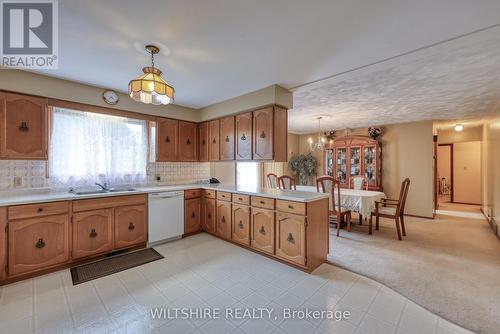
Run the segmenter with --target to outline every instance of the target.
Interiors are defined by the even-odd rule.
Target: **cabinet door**
[[[9,251],[9,275],[15,275],[40,270],[58,264],[63,263],[69,260],[69,216],[65,214],[63,215],[58,215],[18,220],[9,222],[9,231],[8,235],[9,243],[8,247]]]
[[[252,160],[252,112],[236,115],[236,160]]]
[[[232,231],[232,240],[239,243],[249,246],[250,244],[250,209],[248,206],[233,204],[233,208],[232,210],[233,214],[232,221],[233,226]]]
[[[304,266],[306,265],[306,228],[305,217],[297,215],[281,213],[277,213],[277,222],[276,255],[285,260]]]
[[[214,120],[209,122],[209,160],[212,161],[216,161],[220,160],[220,156],[219,137],[220,131],[219,124],[219,120]]]
[[[215,200],[213,199],[209,199],[205,198],[204,200],[203,209],[204,219],[202,220],[203,224],[203,230],[210,233],[215,233],[216,227],[215,228],[216,216],[216,209]]]
[[[197,125],[194,123],[179,121],[179,161],[197,161]]]
[[[47,160],[47,99],[7,93],[0,93],[0,155],[2,158],[19,159],[30,159]]]
[[[81,258],[107,252],[113,250],[113,209],[104,209],[100,210],[96,210],[73,213],[73,258]]]
[[[129,206],[119,207],[115,209],[115,218],[114,231],[115,229],[114,243],[116,249],[121,248],[129,247],[146,242],[147,241],[146,210],[146,205],[136,205],[134,206]]]
[[[274,211],[265,209],[253,208],[252,206],[251,223],[251,247],[256,249],[270,254],[274,254],[275,230],[275,216]]]
[[[227,239],[231,239],[231,202],[217,201],[217,216],[216,233],[221,237]]]
[[[220,160],[234,160],[235,139],[234,136],[235,126],[234,122],[235,120],[234,116],[230,116],[224,118],[220,120]]]
[[[208,161],[209,159],[209,124],[208,122],[204,122],[199,125],[199,160],[202,161]]]
[[[167,119],[161,118],[157,118],[157,127],[158,131],[157,136],[157,161],[178,161],[178,121],[174,120]]]
[[[269,107],[261,110],[253,111],[253,158],[257,160],[269,159],[273,159],[273,108]]]
[[[195,198],[193,199],[185,200],[185,220],[184,233],[187,234],[197,232],[201,229],[201,198]]]
[[[0,207],[0,281],[4,280],[6,276],[6,271],[1,269],[6,268],[7,262],[7,234],[2,231],[6,231],[7,221],[7,208],[5,207]]]

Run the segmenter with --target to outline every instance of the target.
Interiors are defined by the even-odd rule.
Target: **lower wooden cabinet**
[[[306,265],[306,216],[278,212],[276,222],[276,256],[288,261],[304,266]]]
[[[250,244],[250,207],[244,205],[232,204],[232,241],[240,243],[249,246]]]
[[[275,238],[275,214],[273,210],[257,208],[252,207],[251,220],[251,236],[250,240],[251,244],[251,247],[256,249],[270,254],[274,254]]]
[[[99,210],[94,210],[75,213],[73,216],[73,251],[72,255],[73,259],[86,257],[111,251],[114,247],[113,236],[113,222],[114,220],[113,209],[103,209]]]
[[[70,257],[69,234],[69,216],[66,214],[24,219],[9,222],[8,235],[8,275],[16,275],[39,270],[68,261]]]
[[[114,228],[115,232],[114,241],[114,248],[119,249],[133,246],[147,241],[147,217],[145,205],[136,205],[132,206],[127,206],[116,208],[115,213],[115,221]]]
[[[201,198],[196,198],[192,199],[185,200],[184,215],[184,234],[188,234],[198,232],[201,228]]]
[[[203,210],[202,229],[207,232],[211,233],[215,233],[216,229],[215,222],[216,224],[216,208],[215,199],[204,198],[202,206]]]
[[[217,201],[217,214],[216,233],[221,237],[225,239],[231,239],[231,203],[224,201]]]

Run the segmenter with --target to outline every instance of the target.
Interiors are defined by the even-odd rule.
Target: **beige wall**
[[[497,112],[486,120],[483,131],[484,135],[483,148],[483,210],[488,216],[495,217],[496,223],[499,224],[500,216],[500,104],[497,110]]]
[[[481,204],[482,191],[481,187],[482,183],[481,158],[481,141],[472,141],[470,142],[461,142],[453,144],[453,167],[454,171],[453,194],[453,202],[475,204]]]
[[[452,129],[442,130],[438,129],[437,131],[438,139],[438,143],[453,143],[462,142],[479,141],[483,141],[483,125],[471,127],[466,126],[463,131],[458,132]]]

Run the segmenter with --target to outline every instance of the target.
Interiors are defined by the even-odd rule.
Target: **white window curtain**
[[[236,175],[237,173],[236,181],[238,186],[243,187],[260,187],[260,163],[256,162],[238,162],[236,165]]]
[[[107,182],[112,185],[121,184],[137,184],[146,180],[146,168],[148,156],[147,141],[147,122],[142,120],[59,108],[54,108],[51,123],[52,128],[49,152],[49,172],[50,182],[54,185],[83,186],[92,185],[96,182]]]

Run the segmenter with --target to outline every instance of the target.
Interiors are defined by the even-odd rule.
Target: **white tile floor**
[[[151,333],[245,333],[249,334],[284,333],[357,333],[434,334],[470,333],[427,311],[393,291],[371,280],[326,264],[310,275],[205,234],[202,234],[157,247],[158,251],[164,255],[165,259],[76,286],[72,285],[71,278],[68,270],[63,271],[5,286],[0,288],[0,332],[5,333]],[[277,316],[262,320],[234,319],[204,320],[151,319],[150,307],[192,307],[233,308],[264,307],[273,308]],[[281,312],[284,307],[297,308],[348,310],[352,313],[350,319],[339,321],[329,319],[307,320],[282,319]]]

